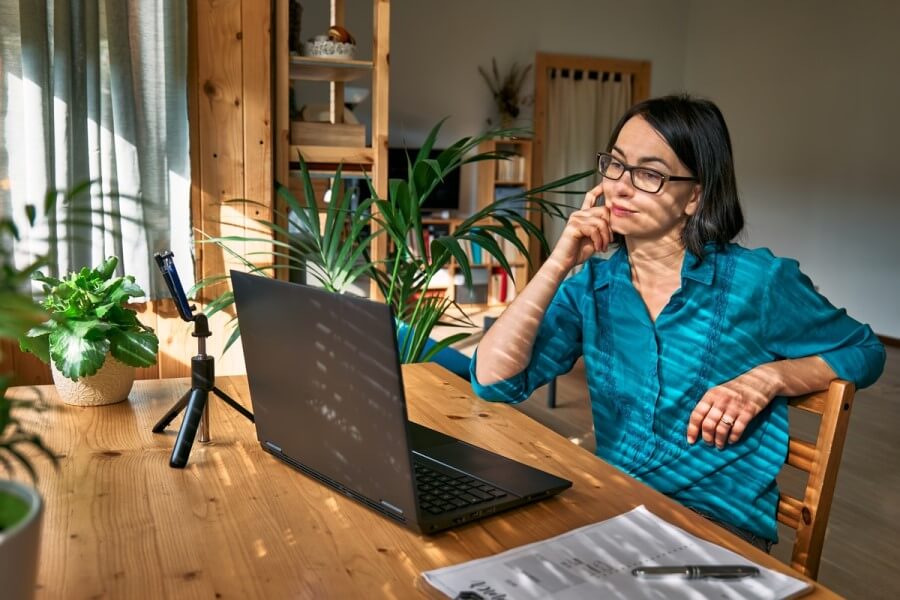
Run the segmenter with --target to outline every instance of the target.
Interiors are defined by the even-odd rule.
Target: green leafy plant
[[[41,304],[52,318],[19,337],[22,349],[33,353],[46,363],[52,360],[57,369],[66,377],[75,380],[95,374],[102,366],[108,353],[123,363],[136,367],[155,365],[158,348],[158,339],[152,329],[140,323],[134,310],[127,308],[128,299],[145,295],[132,276],[113,277],[119,260],[111,256],[96,268],[84,268],[61,279],[47,276],[40,272],[34,273],[33,278],[43,283],[45,297]]]
[[[44,445],[40,436],[28,431],[17,415],[24,410],[40,411],[44,407],[40,402],[21,400],[13,400],[6,397],[9,382],[9,378],[5,376],[0,376],[0,466],[8,473],[12,473],[14,460],[23,466],[33,480],[37,479],[36,473],[30,459],[21,449],[26,446],[32,446],[56,464],[58,458]]]
[[[472,287],[471,264],[461,242],[468,241],[479,245],[513,278],[513,271],[498,240],[506,240],[527,257],[527,248],[516,232],[521,228],[548,250],[544,233],[527,218],[528,210],[563,217],[559,204],[541,198],[542,193],[593,175],[593,171],[576,174],[534,189],[493,202],[461,222],[451,234],[431,240],[429,251],[425,251],[425,227],[421,207],[438,185],[451,171],[476,161],[508,159],[513,153],[501,151],[475,153],[481,141],[523,134],[522,130],[494,130],[475,137],[463,137],[432,160],[431,151],[444,121],[433,127],[417,155],[408,157],[407,178],[390,180],[387,198],[380,198],[369,180],[371,197],[351,211],[351,189],[339,194],[340,168],[336,173],[329,203],[321,206],[315,197],[311,176],[303,158],[298,156],[304,188],[303,201],[297,199],[285,186],[276,186],[285,208],[276,212],[274,221],[258,220],[258,235],[211,237],[203,241],[220,245],[224,251],[245,264],[249,272],[272,276],[298,270],[330,291],[343,294],[362,274],[374,280],[386,302],[390,303],[398,320],[407,324],[399,342],[402,363],[428,361],[439,351],[472,335],[462,332],[444,339],[426,350],[427,342],[436,324],[468,328],[474,325],[461,307],[447,297],[427,295],[428,285],[437,274],[455,260],[467,286]],[[272,250],[253,252],[241,257],[227,246],[232,242],[260,242],[271,245]],[[221,292],[205,309],[209,315],[232,306],[234,299],[232,291]],[[390,248],[386,259],[372,260],[372,249],[380,236],[387,236]],[[197,282],[191,294],[228,279],[222,273]],[[236,318],[231,318],[232,331],[226,349],[241,335]],[[231,202],[258,204],[249,200],[235,200]],[[255,262],[271,263],[266,266],[255,266]]]
[[[521,69],[517,63],[513,63],[510,69],[505,75],[501,75],[497,66],[496,59],[492,57],[492,67],[490,75],[482,66],[478,67],[479,72],[487,84],[493,96],[502,123],[507,122],[512,122],[519,116],[521,107],[531,102],[531,96],[522,96],[522,88],[526,78],[531,69],[530,64]]]
[[[56,262],[52,252],[57,244],[51,244],[49,255],[34,255],[24,267],[16,267],[11,244],[20,240],[20,229],[12,218],[5,216],[0,221],[0,339],[23,341],[28,334],[45,326],[49,332],[67,322],[59,313],[53,316],[40,304],[34,301],[30,292],[32,278]],[[30,445],[57,465],[57,458],[44,444],[40,436],[28,430],[27,424],[19,416],[26,412],[40,412],[44,407],[42,400],[14,400],[7,397],[7,390],[12,378],[7,374],[0,374],[0,467],[7,472],[12,472],[15,463],[21,464],[34,480],[36,475],[30,456],[22,450]],[[89,236],[95,220],[91,191],[98,182],[86,181],[67,190],[48,189],[40,205],[26,204],[20,224],[32,229],[36,225],[39,215],[50,218],[60,206],[66,209],[65,217],[57,217],[57,225],[63,225],[70,230],[82,230],[67,240],[78,241],[81,234]],[[132,217],[121,214],[116,207],[106,212],[107,218],[134,221]],[[141,206],[147,214],[162,209],[145,200]],[[104,197],[135,198],[117,192],[105,191]],[[45,343],[27,338],[23,343],[42,347]],[[157,343],[154,336],[153,360],[149,364],[155,361],[155,348]],[[46,346],[50,345],[47,333]]]
[[[31,275],[47,264],[45,256],[36,258],[24,268],[16,268],[10,248],[11,241],[19,239],[19,232],[12,219],[1,219],[0,224],[0,339],[15,340],[27,331],[45,320],[48,315],[41,306],[36,303],[26,291]],[[0,374],[0,467],[8,473],[12,473],[14,462],[20,463],[35,481],[36,473],[29,457],[23,451],[23,447],[32,446],[56,464],[56,457],[43,443],[40,436],[28,431],[18,416],[24,410],[41,410],[41,404],[33,401],[13,400],[6,397],[10,377]],[[33,207],[26,210],[28,223],[33,225],[36,213]]]

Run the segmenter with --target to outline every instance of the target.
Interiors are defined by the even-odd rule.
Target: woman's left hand
[[[717,448],[723,449],[726,443],[733,444],[739,441],[750,421],[760,413],[777,394],[778,384],[777,375],[765,365],[747,372],[732,380],[709,389],[695,407],[690,417],[687,432],[687,442],[692,445],[700,435],[707,444],[715,444]]]

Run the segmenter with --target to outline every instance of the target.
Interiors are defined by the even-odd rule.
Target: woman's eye
[[[653,171],[640,169],[642,170],[637,170],[636,175],[645,182],[649,184],[657,184],[661,182],[663,177],[660,173]]]

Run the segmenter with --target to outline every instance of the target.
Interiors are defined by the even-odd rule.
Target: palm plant
[[[47,257],[37,257],[28,265],[21,269],[16,268],[9,243],[19,238],[19,231],[12,219],[1,219],[0,224],[0,339],[15,340],[31,328],[46,320],[47,314],[31,297],[26,290],[30,287],[31,276],[49,263]],[[47,449],[38,435],[28,431],[18,416],[19,411],[28,409],[41,410],[41,404],[29,401],[7,399],[6,394],[11,377],[0,373],[0,467],[7,472],[12,472],[14,462],[21,464],[32,478],[36,480],[36,473],[28,456],[21,449],[31,445],[56,463],[56,456]],[[29,205],[25,210],[29,226],[34,224],[37,212],[34,206]],[[48,194],[45,208],[51,207],[57,196]]]
[[[203,241],[218,244],[251,272],[274,276],[280,271],[303,271],[330,292],[343,293],[362,274],[373,279],[398,320],[409,325],[399,341],[400,357],[403,363],[428,361],[441,350],[470,336],[459,332],[425,348],[435,325],[474,326],[464,311],[450,298],[426,294],[431,280],[454,259],[468,286],[472,286],[472,267],[461,242],[468,241],[480,245],[511,278],[514,273],[498,240],[506,240],[527,258],[528,250],[516,232],[520,227],[549,250],[542,232],[525,215],[530,211],[562,217],[561,205],[543,198],[539,195],[592,175],[594,171],[586,171],[489,204],[460,223],[451,234],[431,240],[429,251],[425,251],[425,227],[421,207],[435,189],[452,170],[477,161],[506,159],[513,153],[502,151],[472,153],[483,141],[522,134],[522,130],[493,130],[475,137],[464,137],[432,159],[431,152],[444,121],[433,127],[416,157],[408,156],[407,178],[390,180],[387,197],[381,199],[367,178],[372,196],[351,211],[351,189],[339,195],[340,169],[336,171],[329,204],[323,208],[317,202],[307,164],[299,156],[305,201],[298,200],[285,186],[276,186],[278,195],[285,201],[285,212],[276,212],[276,222],[258,219],[259,235],[210,237]],[[272,244],[272,250],[239,255],[228,247],[228,242],[260,242]],[[227,290],[210,302],[206,309],[209,315],[229,307],[234,301],[232,292]],[[379,236],[386,235],[391,249],[385,259],[372,260],[371,248]],[[192,293],[228,278],[222,273],[197,282]],[[226,350],[240,335],[238,321],[232,318],[233,329],[226,345]],[[260,253],[274,260],[274,265],[256,266],[253,262]],[[458,308],[459,316],[453,316],[452,307]],[[245,204],[251,200],[234,200]]]

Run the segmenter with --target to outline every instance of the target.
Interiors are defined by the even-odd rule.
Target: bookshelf
[[[508,152],[513,155],[507,160],[478,162],[477,171],[477,192],[476,211],[497,200],[524,192],[532,187],[532,173],[533,145],[530,139],[512,138],[485,141],[479,145],[478,152]],[[526,285],[530,277],[528,258],[521,255],[513,245],[504,240],[498,240],[513,271],[514,280],[510,279],[496,260],[484,253],[483,269],[487,280],[483,301],[473,303],[484,306],[507,305]],[[534,246],[523,228],[517,228],[517,236],[528,248],[534,264],[541,248]],[[528,218],[540,226],[539,215],[529,212]],[[473,265],[473,281],[476,269]]]
[[[330,187],[327,181],[340,163],[347,176],[360,177],[363,170],[370,175],[379,196],[387,195],[387,171],[390,5],[389,0],[372,0],[372,41],[370,59],[349,59],[302,56],[291,52],[289,45],[289,0],[275,0],[274,22],[275,107],[276,138],[275,147],[275,176],[277,181],[284,182],[298,197],[302,197],[297,156],[301,155],[309,166],[318,194]],[[294,82],[299,86],[327,84],[329,89],[328,122],[304,122],[300,128],[297,122],[291,123],[290,90]],[[347,123],[345,119],[345,83],[358,81],[371,83],[371,112],[370,135],[366,136],[364,126]],[[320,3],[329,7],[329,25],[345,26],[348,4],[356,9],[361,2],[349,3],[344,0],[309,0],[309,4]],[[384,235],[371,251],[373,260],[383,259],[387,252]],[[299,33],[304,39],[320,32],[305,28]],[[378,289],[373,281],[370,294],[378,298]],[[368,55],[367,49],[360,47],[357,52]],[[299,139],[298,131],[302,131],[303,138]]]
[[[429,285],[429,293],[439,293],[450,297],[463,307],[480,309],[509,304],[528,282],[528,271],[527,262],[513,245],[506,240],[498,239],[498,243],[501,247],[513,271],[514,279],[506,274],[499,262],[478,246],[467,241],[462,241],[461,245],[469,258],[472,274],[473,286],[471,290],[466,287],[464,277],[455,260],[451,260],[448,265]],[[454,218],[445,219],[425,218],[423,224],[428,232],[426,247],[430,244],[431,239],[453,233],[462,219]],[[519,228],[518,233],[520,239],[527,244],[527,238],[524,231]]]

